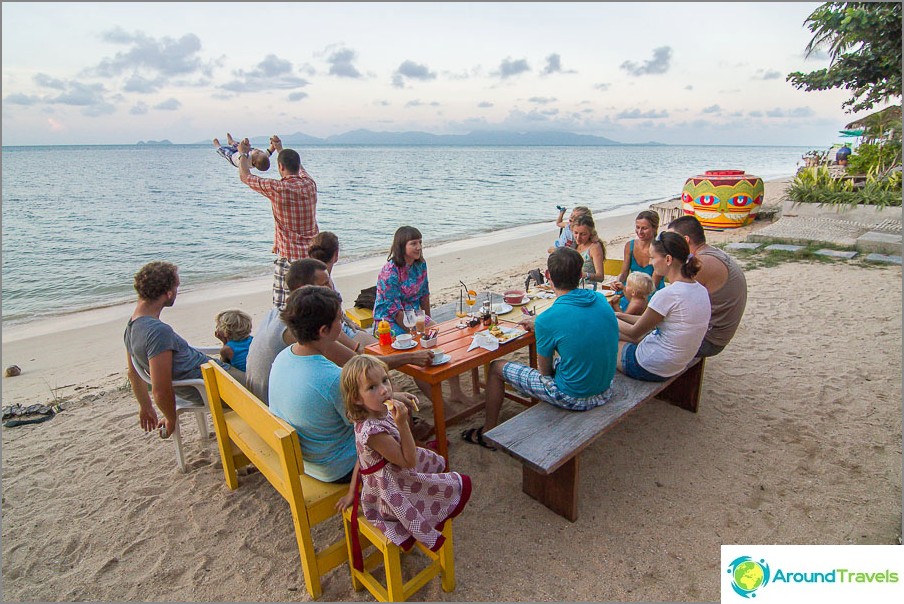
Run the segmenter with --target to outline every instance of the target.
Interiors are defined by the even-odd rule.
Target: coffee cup
[[[396,343],[398,347],[407,347],[411,346],[412,342],[412,336],[409,334],[401,334],[396,337]]]

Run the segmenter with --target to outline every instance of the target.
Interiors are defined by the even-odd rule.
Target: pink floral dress
[[[470,477],[454,472],[443,472],[445,459],[433,451],[418,447],[415,468],[404,469],[387,461],[367,444],[369,438],[375,434],[387,433],[400,443],[399,431],[391,415],[387,412],[382,418],[369,418],[355,423],[354,432],[361,474],[360,501],[365,518],[378,528],[394,543],[407,551],[419,540],[435,553],[445,540],[441,532],[446,520],[457,516],[463,509],[472,493]]]

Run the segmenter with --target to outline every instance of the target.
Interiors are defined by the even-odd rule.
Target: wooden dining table
[[[500,344],[497,350],[492,351],[479,347],[469,350],[474,334],[487,329],[482,325],[459,329],[459,318],[431,325],[439,331],[434,351],[441,350],[451,357],[449,361],[436,365],[427,366],[407,364],[395,368],[411,377],[429,384],[434,418],[433,431],[436,437],[438,453],[445,458],[447,470],[449,466],[447,427],[476,413],[484,408],[484,402],[478,402],[447,417],[442,390],[442,382],[471,371],[474,396],[478,399],[481,385],[479,369],[494,360],[528,346],[530,367],[537,367],[537,358],[534,332],[530,331]],[[390,345],[372,344],[365,348],[366,353],[385,356],[421,349],[420,338],[416,336],[417,346],[401,351]],[[499,319],[499,326],[507,328],[517,327],[517,321]],[[530,402],[506,390],[505,397],[524,403]]]

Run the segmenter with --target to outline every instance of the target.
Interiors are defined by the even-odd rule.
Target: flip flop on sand
[[[495,452],[496,448],[489,444],[483,439],[483,427],[478,427],[476,428],[468,428],[461,433],[461,438],[466,442],[480,446]]]

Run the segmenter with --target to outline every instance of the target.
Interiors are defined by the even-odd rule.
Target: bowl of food
[[[503,298],[506,304],[520,304],[523,300],[526,293],[522,290],[513,289],[505,292],[504,291]]]

